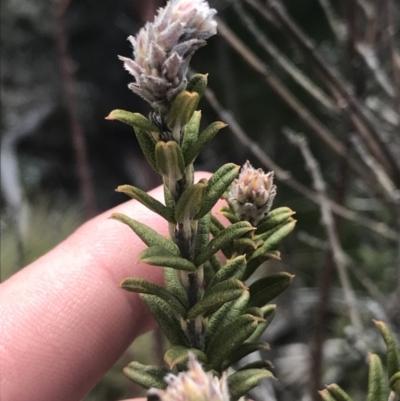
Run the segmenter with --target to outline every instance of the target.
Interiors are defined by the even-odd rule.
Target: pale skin
[[[113,212],[123,213],[148,225],[163,235],[168,235],[167,222],[135,201],[129,201],[98,216],[86,223],[67,239],[51,251],[0,285],[0,400],[5,401],[79,401],[87,394],[118,359],[135,338],[154,327],[153,319],[137,295],[120,289],[118,285],[123,279],[132,276],[141,277],[162,286],[163,280],[161,268],[145,265],[137,262],[139,253],[146,247],[127,225],[108,218]],[[149,194],[162,201],[162,188],[158,187]],[[209,173],[197,173],[195,181],[210,177]],[[134,401],[146,401],[143,397]]]

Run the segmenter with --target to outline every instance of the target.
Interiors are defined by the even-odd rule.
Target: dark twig
[[[71,0],[59,0],[56,4],[55,9],[56,27],[56,38],[64,92],[67,110],[69,115],[72,140],[73,147],[75,154],[77,167],[77,171],[80,187],[81,195],[83,200],[86,217],[89,218],[96,214],[95,194],[90,170],[85,137],[83,127],[79,120],[78,101],[75,88],[76,84],[73,69],[73,61],[68,49],[68,35],[65,16],[71,2]]]
[[[368,149],[374,156],[385,168],[388,173],[400,180],[400,165],[393,158],[391,154],[383,142],[380,130],[383,127],[377,128],[371,119],[368,111],[354,96],[349,89],[350,85],[346,83],[342,76],[335,70],[329,66],[317,52],[313,43],[303,32],[290,17],[280,2],[273,0],[268,0],[269,10],[278,20],[281,25],[281,31],[288,35],[291,39],[320,72],[324,78],[332,84],[343,98],[348,106],[343,109],[350,118],[355,113],[360,123],[365,126],[365,130],[359,132]]]
[[[344,293],[344,295],[349,311],[349,315],[350,321],[357,334],[361,336],[362,330],[362,324],[355,305],[355,296],[348,276],[347,267],[348,263],[347,258],[341,247],[338,235],[326,192],[326,185],[321,172],[317,161],[312,154],[310,150],[305,137],[296,133],[286,128],[284,132],[292,144],[296,145],[300,150],[302,154],[313,181],[313,185],[319,197],[319,203],[321,210],[322,221],[325,227],[333,258]]]

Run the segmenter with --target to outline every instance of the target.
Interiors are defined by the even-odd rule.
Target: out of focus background
[[[278,193],[274,206],[289,206],[297,212],[298,226],[282,247],[282,261],[268,262],[260,272],[284,270],[296,275],[292,287],[276,300],[278,313],[263,339],[271,344],[271,351],[262,356],[273,361],[278,381],[267,382],[252,395],[256,401],[318,401],[317,389],[336,381],[357,400],[364,400],[367,380],[367,350],[383,354],[384,348],[371,319],[384,320],[399,338],[400,328],[400,6],[399,0],[349,0],[343,3],[330,0],[215,0],[210,3],[219,10],[219,34],[193,56],[192,70],[209,74],[209,90],[201,102],[204,125],[219,119],[229,124],[199,157],[196,168],[214,171],[225,162],[243,163],[248,159],[256,167],[275,171]],[[127,36],[135,34],[165,1],[158,0],[18,0],[1,1],[1,279],[5,279],[56,245],[87,219],[127,199],[113,190],[126,182],[147,190],[161,183],[144,159],[131,128],[103,119],[112,109],[119,108],[148,114],[149,106],[126,88],[131,79],[116,55],[132,56]],[[160,362],[165,343],[157,330],[138,340],[84,401],[108,401],[144,394],[121,374],[122,367],[134,359],[144,363]]]

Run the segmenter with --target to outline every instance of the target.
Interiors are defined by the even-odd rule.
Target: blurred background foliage
[[[264,337],[273,349],[265,356],[273,361],[278,382],[266,383],[252,396],[256,400],[319,400],[316,389],[335,381],[359,401],[365,396],[367,375],[366,351],[384,352],[371,318],[383,319],[398,336],[400,332],[400,115],[400,58],[399,47],[400,5],[398,0],[349,0],[341,3],[328,0],[268,0],[215,0],[210,3],[219,10],[220,34],[194,55],[192,69],[209,75],[209,92],[201,104],[204,125],[219,119],[229,124],[198,158],[197,169],[213,171],[226,162],[244,163],[248,158],[254,166],[275,171],[279,191],[274,206],[288,206],[297,211],[298,226],[282,250],[282,261],[267,262],[268,271],[285,270],[297,275],[291,288],[277,300],[278,315]],[[150,106],[126,89],[130,79],[116,55],[132,56],[126,36],[135,34],[146,21],[151,20],[163,0],[35,0],[6,0],[2,2],[1,27],[1,269],[2,281],[59,243],[86,219],[127,199],[113,190],[125,182],[147,190],[159,184],[159,178],[146,164],[131,128],[108,122],[103,119],[115,107],[147,114]],[[164,343],[158,330],[138,340],[85,400],[112,400],[144,394],[121,374],[121,368],[134,358],[144,363],[159,362]],[[290,129],[304,134],[317,165],[309,170],[293,136],[284,134]],[[333,218],[330,222],[320,218],[325,205]],[[315,188],[320,170],[326,190]]]

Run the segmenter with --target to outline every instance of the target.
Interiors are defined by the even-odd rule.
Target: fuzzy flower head
[[[124,63],[125,69],[135,78],[135,82],[130,84],[129,88],[149,102],[155,110],[162,114],[166,113],[175,97],[186,88],[188,66],[193,53],[200,47],[206,44],[206,39],[216,34],[217,26],[215,19],[216,10],[210,8],[207,2],[203,0],[170,0],[165,7],[159,9],[154,21],[145,25],[139,32],[136,37],[129,36],[128,40],[132,43],[134,59],[118,56]]]
[[[155,401],[230,401],[226,379],[226,375],[223,375],[221,379],[213,376],[209,373],[204,372],[203,368],[192,353],[189,353],[188,371],[182,372],[177,375],[170,374],[166,376],[165,380],[168,384],[167,390],[150,389],[148,393],[148,400]]]
[[[252,225],[256,226],[261,219],[265,217],[271,208],[276,192],[276,187],[273,183],[274,172],[265,173],[261,168],[255,170],[248,160],[242,168],[238,178],[232,183],[228,196],[228,200],[232,206],[238,218],[241,220],[249,221]]]

